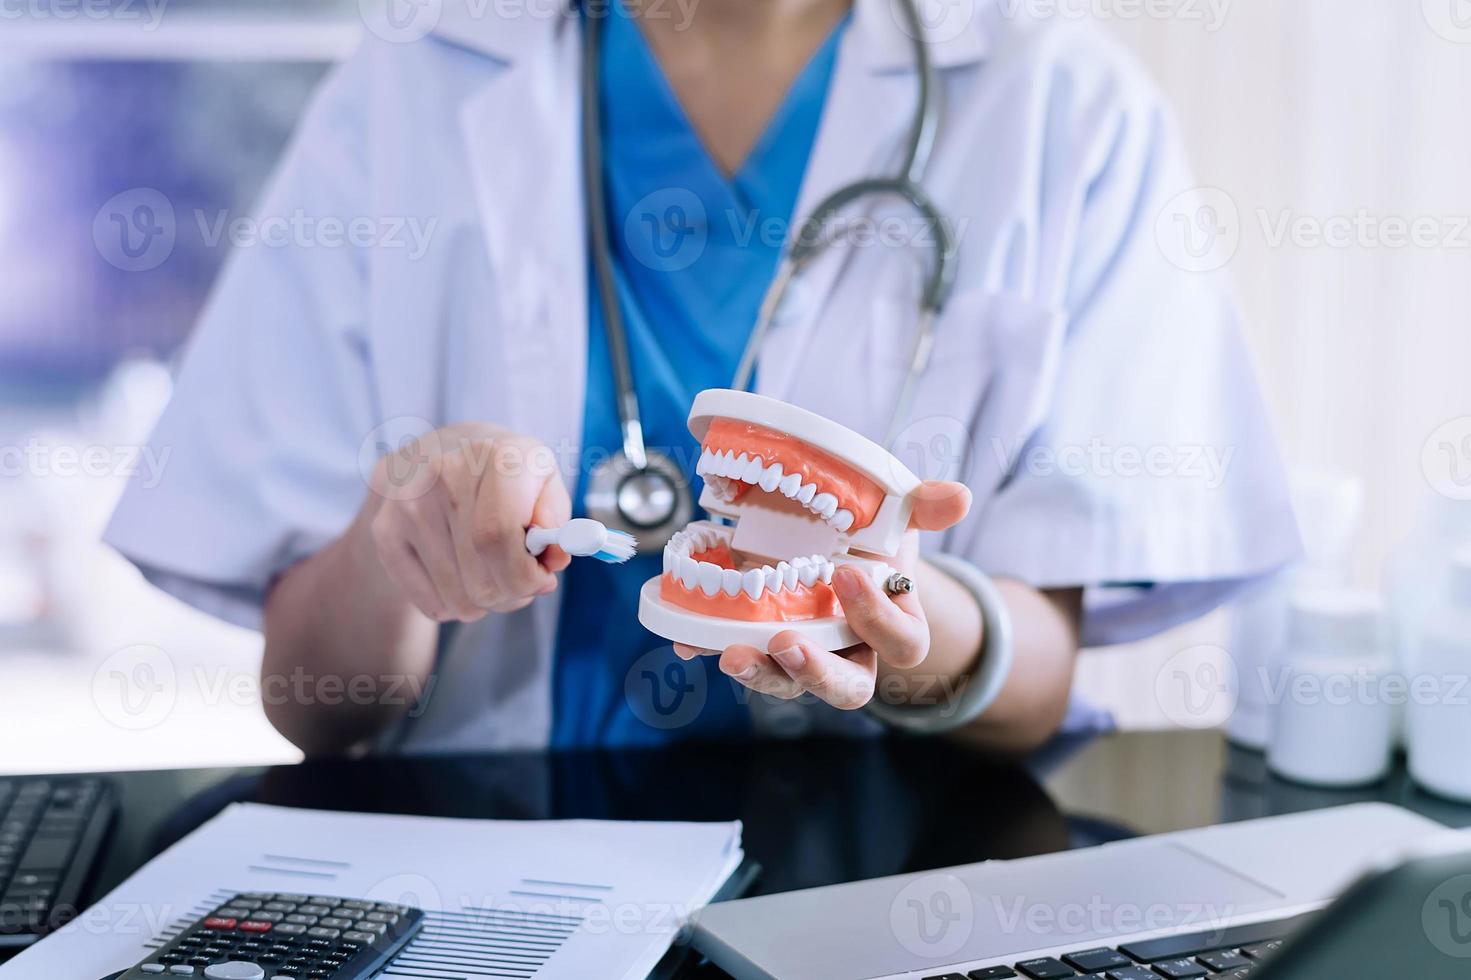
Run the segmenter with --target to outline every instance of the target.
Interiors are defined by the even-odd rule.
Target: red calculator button
[[[234,929],[237,923],[237,919],[231,918],[210,917],[204,920],[202,924],[204,928],[227,930]]]
[[[272,923],[267,921],[245,921],[239,924],[239,930],[248,932],[263,933],[272,930]]]

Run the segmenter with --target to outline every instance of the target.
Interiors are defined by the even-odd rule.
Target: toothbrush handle
[[[548,546],[558,543],[560,535],[560,528],[545,528],[533,525],[528,528],[526,538],[526,549],[533,556],[540,556]]]

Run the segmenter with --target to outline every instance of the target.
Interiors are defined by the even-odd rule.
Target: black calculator
[[[423,911],[397,904],[314,895],[254,892],[237,894],[181,931],[174,939],[130,969],[116,975],[116,980],[147,980],[158,977],[195,977],[209,980],[355,980],[375,976],[424,924]]]

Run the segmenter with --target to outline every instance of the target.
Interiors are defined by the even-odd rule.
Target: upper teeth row
[[[848,510],[839,508],[837,499],[832,493],[819,493],[816,483],[802,483],[800,473],[785,474],[782,465],[776,462],[766,465],[761,457],[731,451],[717,452],[706,448],[702,453],[696,469],[697,474],[707,478],[712,476],[759,486],[766,492],[780,492],[787,497],[796,500],[839,532],[845,532],[853,525],[854,515]]]
[[[744,591],[753,600],[759,600],[766,590],[776,592],[796,589],[799,585],[809,587],[820,581],[825,584],[830,584],[835,567],[832,561],[820,555],[797,557],[790,562],[780,561],[775,567],[768,565],[744,570],[728,569],[711,562],[697,561],[691,556],[724,541],[724,537],[707,528],[689,528],[674,535],[664,549],[664,571],[676,576],[687,589],[693,590],[698,588],[711,597],[721,592],[733,597]]]

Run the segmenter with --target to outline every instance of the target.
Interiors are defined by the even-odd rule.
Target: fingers
[[[417,555],[406,542],[398,542],[396,547],[379,548],[379,559],[390,579],[402,589],[412,604],[427,617],[438,622],[452,618]]]
[[[544,527],[559,527],[566,524],[571,518],[572,510],[570,496],[565,485],[559,475],[553,473],[543,486],[533,508],[529,523]],[[560,572],[570,564],[570,557],[559,547],[554,545],[545,549],[540,557],[540,564],[550,572]]]
[[[473,518],[466,532],[470,548],[488,570],[502,601],[517,601],[553,590],[556,581],[551,572],[525,550],[525,529],[532,521],[532,515],[546,484],[553,481],[560,485],[560,477],[553,471],[539,480],[534,478],[535,457],[540,447],[524,440],[508,440],[505,445],[498,445],[495,462],[480,480],[473,508]]]
[[[896,667],[912,667],[923,661],[929,650],[929,628],[917,596],[913,594],[890,596],[869,577],[850,566],[841,566],[834,572],[833,585],[848,625],[867,644],[875,650],[884,662]]]
[[[913,509],[910,521],[911,527],[918,530],[935,531],[946,530],[963,520],[969,511],[973,499],[970,490],[963,484],[947,481],[926,481],[913,493]]]
[[[408,511],[415,525],[409,537],[410,543],[419,560],[427,572],[450,618],[468,621],[478,620],[485,615],[486,609],[470,595],[455,552],[449,518],[430,504]]]
[[[385,570],[415,606],[428,617],[441,622],[453,619],[475,620],[484,616],[484,610],[477,607],[466,591],[452,547],[446,518],[430,503],[417,500],[413,506],[381,510],[373,522],[372,532],[380,560]]]
[[[729,647],[721,654],[719,664],[721,671],[748,688],[762,694],[785,700],[795,699],[804,693],[803,686],[789,676],[763,651],[753,646],[738,644]]]
[[[844,710],[855,710],[868,703],[874,695],[878,657],[871,647],[859,646],[846,653],[829,652],[815,645],[800,633],[788,630],[778,634],[768,644],[769,657],[791,681],[834,707]]]
[[[878,657],[871,648],[861,646],[837,653],[824,650],[796,631],[787,630],[773,637],[766,651],[746,644],[732,645],[720,653],[719,665],[722,672],[753,691],[789,701],[809,692],[839,710],[853,710],[861,707],[874,697]],[[684,659],[708,653],[682,644],[675,644],[676,653]]]
[[[384,494],[372,518],[372,536],[384,567],[414,605],[437,621],[481,619],[488,611],[511,612],[557,587],[554,572],[565,568],[569,558],[559,549],[548,549],[540,561],[525,550],[525,528],[534,518],[550,525],[560,525],[570,518],[571,503],[549,450],[536,441],[480,426],[450,427],[440,431],[413,458],[418,472],[431,474],[412,486],[413,493]],[[388,477],[392,455],[380,463],[385,487],[398,488]]]

